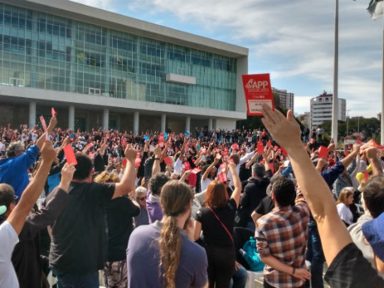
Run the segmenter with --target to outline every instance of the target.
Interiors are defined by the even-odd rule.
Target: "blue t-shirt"
[[[28,170],[36,161],[38,157],[39,153],[39,148],[35,145],[33,145],[20,155],[16,157],[7,158],[0,161],[0,183],[6,183],[10,185],[14,188],[16,196],[20,197],[22,193],[29,183]]]
[[[149,225],[143,225],[135,229],[132,233],[128,243],[127,254],[128,287],[133,288],[151,287],[152,288],[160,288],[164,287],[160,272],[159,263],[160,263],[158,239],[160,235],[161,223],[158,221]],[[182,239],[180,259],[176,275],[175,283],[177,288],[186,287],[203,287],[207,282],[207,258],[205,250],[200,246],[189,240],[186,235],[182,231]]]

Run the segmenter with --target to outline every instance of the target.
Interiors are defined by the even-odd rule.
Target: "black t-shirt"
[[[370,263],[366,260],[361,252],[354,243],[350,243],[340,251],[331,264],[325,276],[325,279],[331,287],[336,288],[340,287],[341,288],[380,288],[384,287],[384,281],[372,267]]]
[[[262,200],[266,195],[266,189],[270,182],[268,177],[260,179],[250,178],[244,188],[244,192],[240,204],[238,214],[240,218],[238,225],[241,226],[246,226],[248,222],[252,222],[251,214],[256,208]]]
[[[132,217],[139,215],[140,209],[138,206],[134,205],[132,201],[127,197],[122,197],[111,200],[107,205],[106,210],[107,214],[108,232],[108,261],[112,262],[115,261],[120,261],[126,259],[126,250],[128,242],[129,237],[133,229],[133,221]]]
[[[52,228],[52,240],[49,258],[51,266],[62,273],[69,273],[77,275],[82,275],[94,272],[102,268],[106,257],[106,251],[107,245],[105,221],[105,206],[111,199],[115,189],[114,185],[91,183],[72,183],[69,201],[66,208],[58,218]]]
[[[213,213],[209,208],[201,208],[196,215],[196,220],[202,224],[202,229],[204,237],[204,240],[208,247],[210,246],[221,247],[233,246],[233,242],[224,228],[216,218]],[[225,226],[229,232],[233,235],[234,220],[236,208],[236,202],[231,198],[227,203],[227,205],[221,208],[217,208],[213,209],[221,221]]]
[[[274,204],[272,199],[270,196],[266,196],[266,198],[265,196],[257,207],[256,206],[255,212],[261,215],[264,215],[272,211],[274,207]]]

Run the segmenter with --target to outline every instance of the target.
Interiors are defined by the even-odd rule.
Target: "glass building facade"
[[[106,28],[23,8],[14,7],[6,4],[0,4],[0,85],[37,88],[134,100],[199,107],[231,111],[236,111],[236,95],[237,59],[184,47]],[[194,77],[197,83],[192,85],[168,82],[165,76],[170,73]]]

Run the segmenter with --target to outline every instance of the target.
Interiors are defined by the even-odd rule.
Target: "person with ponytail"
[[[163,213],[163,217],[161,221],[157,221],[149,225],[143,225],[135,229],[131,235],[128,243],[127,254],[127,265],[128,287],[134,288],[151,287],[155,288],[204,287],[207,283],[207,257],[203,248],[191,241],[193,237],[193,224],[190,218],[193,198],[193,193],[189,186],[177,180],[173,180],[166,183],[162,188],[160,196],[160,202]]]

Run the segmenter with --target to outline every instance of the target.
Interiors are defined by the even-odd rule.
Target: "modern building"
[[[165,130],[182,131],[200,127],[234,129],[236,120],[246,119],[246,109],[240,75],[248,73],[248,49],[146,22],[65,0],[0,0],[0,125],[27,123],[31,126],[35,125],[40,114],[49,116],[51,106],[55,107],[59,115],[59,126],[72,129],[111,128],[130,130],[136,132],[148,130]]]
[[[286,91],[288,90],[282,90],[274,88],[272,88],[272,91],[274,95],[277,95],[277,99],[279,102],[280,103],[275,103],[280,107],[286,110],[292,110],[294,113],[294,93],[288,92]]]
[[[333,95],[325,92],[317,97],[311,98],[310,102],[311,124],[311,129],[317,128],[320,125],[325,121],[332,121],[332,113]],[[346,121],[346,100],[338,97],[338,121]]]

